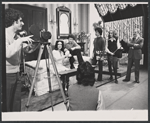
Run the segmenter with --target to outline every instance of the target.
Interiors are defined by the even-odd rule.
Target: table
[[[70,69],[70,70],[59,72],[60,77],[62,81],[62,86],[65,93],[66,94],[68,90],[69,86],[69,77],[76,75],[77,71],[77,69]],[[66,87],[67,91],[65,89]]]

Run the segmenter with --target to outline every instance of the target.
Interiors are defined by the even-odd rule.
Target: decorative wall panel
[[[108,32],[111,30],[116,30],[118,34],[119,38],[119,40],[126,39],[124,40],[129,40],[129,38],[133,36],[133,32],[135,28],[139,28],[141,30],[140,34],[143,38],[143,16],[139,16],[141,17],[129,18],[131,19],[126,19],[115,21],[107,22],[103,24],[105,25],[104,28],[105,26],[104,32],[105,30],[104,34],[105,34],[104,36],[107,40],[108,36]]]

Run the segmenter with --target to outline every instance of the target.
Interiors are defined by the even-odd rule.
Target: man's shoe
[[[98,78],[97,81],[102,81],[102,79]]]
[[[69,69],[74,69],[75,68],[74,65],[69,67],[71,68]]]
[[[113,79],[112,75],[109,79],[109,80],[113,80]]]
[[[131,81],[129,79],[125,79],[122,81],[126,82]]]
[[[140,83],[140,81],[136,80],[135,79],[134,83]]]

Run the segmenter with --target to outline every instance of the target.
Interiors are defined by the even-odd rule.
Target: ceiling
[[[112,21],[125,19],[130,18],[141,16],[144,16],[147,11],[148,5],[149,4],[95,4],[95,6],[99,14],[102,18],[104,22],[108,22]]]

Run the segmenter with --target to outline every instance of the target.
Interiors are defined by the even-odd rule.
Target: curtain
[[[101,16],[105,16],[108,12],[109,11],[111,13],[115,13],[116,12],[118,8],[122,10],[126,8],[128,6],[134,7],[138,4],[95,4],[98,10],[101,15]]]

